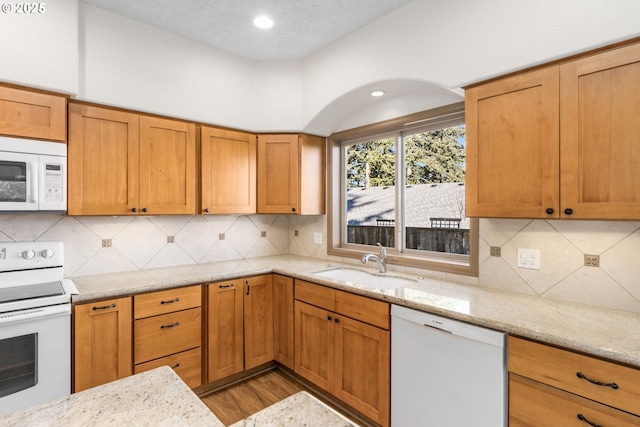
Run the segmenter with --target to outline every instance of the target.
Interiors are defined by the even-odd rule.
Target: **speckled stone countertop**
[[[401,305],[560,346],[628,364],[640,368],[640,314],[570,303],[433,279],[425,279],[409,274],[390,272],[386,274],[415,279],[414,283],[400,288],[388,290],[375,289],[362,284],[357,284],[324,278],[312,273],[338,267],[362,267],[349,264],[288,255],[205,264],[72,278],[80,291],[73,302],[82,302],[187,285],[211,282],[273,272],[325,285]],[[372,267],[366,271],[376,272]]]
[[[125,426],[129,425],[139,427],[149,426],[158,427],[224,427],[224,425],[170,368],[165,366],[133,376],[128,377],[20,411],[0,418],[0,425],[20,427],[48,427],[53,426],[78,427]]]
[[[295,394],[285,399],[254,414],[239,422],[232,425],[231,427],[257,427],[261,426],[280,427],[289,427],[293,426],[300,427],[311,426],[334,427],[358,427],[347,419],[306,392],[302,391]]]

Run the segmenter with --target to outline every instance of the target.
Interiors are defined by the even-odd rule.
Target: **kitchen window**
[[[377,253],[376,243],[380,242],[387,250],[387,261],[394,264],[477,276],[478,220],[465,217],[465,133],[463,103],[453,105],[335,134],[330,138],[329,233],[328,253],[332,255],[359,258],[366,253]]]

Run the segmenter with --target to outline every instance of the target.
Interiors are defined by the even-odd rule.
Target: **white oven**
[[[63,250],[62,242],[0,242],[0,416],[67,395],[71,393],[71,296],[78,291],[72,281],[63,278],[62,268]]]
[[[0,211],[66,211],[67,173],[67,144],[14,138],[0,136]]]

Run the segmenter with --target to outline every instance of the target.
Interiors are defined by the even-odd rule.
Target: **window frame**
[[[460,121],[464,122],[464,101],[390,120],[335,133],[328,138],[328,182],[327,255],[350,258],[361,258],[365,253],[377,252],[376,246],[350,243],[346,243],[346,172],[343,155],[345,147],[359,142],[392,136],[396,138],[396,146],[406,136],[425,131],[459,125]],[[387,263],[396,265],[478,277],[478,254],[479,238],[477,218],[470,218],[470,255],[453,254],[406,249],[402,253],[395,248],[387,248]],[[404,227],[403,217],[397,213],[398,206],[404,206],[405,171],[399,168],[405,169],[404,150],[397,150],[395,194],[396,238],[396,246],[405,247],[407,243],[398,238],[405,233],[400,227]]]

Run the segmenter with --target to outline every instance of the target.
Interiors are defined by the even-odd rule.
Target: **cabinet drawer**
[[[195,308],[187,310],[136,320],[134,324],[134,363],[137,364],[201,346],[201,308]]]
[[[139,319],[171,312],[193,308],[201,306],[201,285],[172,289],[134,296],[134,318]]]
[[[635,414],[640,416],[640,370],[635,369],[572,352],[514,337],[509,337],[509,354],[508,361],[509,371],[570,392]],[[616,384],[617,388],[592,383],[586,378],[606,384]]]
[[[332,311],[334,311],[335,305],[335,290],[331,288],[299,280],[295,280],[295,299],[300,300],[319,307]]]
[[[593,425],[623,427],[640,426],[640,418],[595,402],[514,374],[509,375],[509,427],[529,427],[552,426],[575,427],[589,427],[589,421]]]
[[[336,312],[351,318],[365,322],[384,329],[389,330],[390,326],[390,307],[388,303],[342,291],[335,290],[335,310]]]
[[[201,354],[201,348],[199,347],[194,349],[175,354],[148,362],[136,365],[133,372],[136,374],[166,365],[172,368],[191,389],[202,385],[201,370],[202,361]]]

